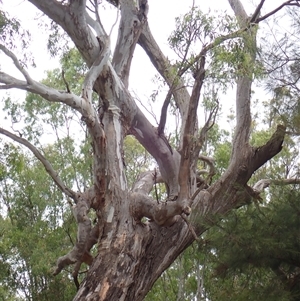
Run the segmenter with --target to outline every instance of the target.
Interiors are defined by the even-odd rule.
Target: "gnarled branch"
[[[75,245],[71,251],[67,254],[61,257],[57,260],[56,267],[52,275],[56,275],[60,273],[62,269],[69,265],[76,263],[74,271],[73,276],[77,276],[81,263],[85,263],[91,265],[93,258],[89,251],[95,243],[96,245],[99,235],[99,226],[97,223],[92,229],[90,218],[88,217],[88,213],[90,209],[90,201],[82,194],[78,195],[78,200],[77,204],[73,208],[73,214],[76,221],[78,225],[77,236],[77,240]]]
[[[176,221],[179,215],[183,213],[189,215],[191,211],[188,201],[184,201],[180,200],[165,202],[160,202],[159,204],[150,197],[144,194],[135,192],[130,195],[131,203],[131,211],[134,218],[139,221],[144,217],[146,217],[153,221],[158,225],[167,227],[173,225]]]

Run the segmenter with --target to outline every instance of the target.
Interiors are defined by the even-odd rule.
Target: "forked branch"
[[[187,200],[164,201],[160,202],[154,201],[152,197],[149,196],[149,194],[152,189],[154,184],[162,181],[161,176],[154,171],[149,171],[141,174],[140,175],[136,183],[134,184],[130,198],[131,202],[131,211],[132,215],[136,220],[140,222],[143,217],[147,217],[150,221],[154,221],[157,225],[164,226],[171,226],[175,222],[177,217],[183,213],[189,216],[190,212],[190,208]]]
[[[82,93],[82,97],[86,99],[90,104],[92,107],[92,94],[95,82],[98,77],[103,70],[107,63],[110,55],[111,50],[110,47],[110,39],[108,38],[104,40],[106,41],[97,40],[99,41],[100,48],[100,52],[98,56],[90,68],[85,78],[83,85]]]
[[[255,18],[255,13],[252,17],[250,22],[257,23],[258,23],[266,19],[275,14],[284,7],[287,6],[295,6],[300,7],[300,1],[298,0],[290,0],[283,3],[279,6],[270,12],[258,18]]]

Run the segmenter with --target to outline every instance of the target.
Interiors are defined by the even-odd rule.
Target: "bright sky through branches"
[[[45,77],[45,71],[50,70],[59,66],[58,57],[52,58],[47,49],[47,42],[48,36],[38,24],[43,18],[42,14],[31,4],[24,0],[3,0],[2,7],[4,11],[8,11],[11,17],[15,17],[21,21],[21,25],[25,30],[29,30],[31,34],[31,39],[28,51],[31,53],[36,64],[36,68],[28,67],[29,75],[36,80],[40,80]],[[177,56],[171,51],[167,40],[169,36],[174,29],[175,22],[175,18],[187,12],[193,3],[192,0],[187,1],[159,0],[149,0],[150,7],[148,17],[149,25],[155,39],[163,51],[171,61]],[[149,59],[141,48],[137,47],[134,56],[131,69],[131,75],[129,81],[129,89],[133,91],[143,103],[147,103],[150,96],[157,87],[155,84],[151,84],[156,72]],[[232,14],[232,12],[227,0],[211,0],[208,2],[199,0],[195,0],[194,3],[199,6],[201,10],[206,11],[211,10],[212,12],[216,10],[220,11],[225,10]],[[100,14],[101,19],[109,34],[117,16],[115,8],[106,4]],[[18,78],[22,79],[21,75],[12,64],[11,60],[2,53],[0,53],[0,68],[10,74]],[[283,2],[278,0],[267,0],[264,5],[263,10],[264,13],[272,10]],[[260,1],[251,1],[243,1],[248,14],[253,12]],[[112,46],[114,46],[118,32],[118,23],[114,28],[112,34]],[[16,90],[10,90],[11,95],[24,95],[24,93]],[[157,109],[154,109],[159,117],[161,103],[158,103]],[[4,90],[0,92],[1,99],[7,92]],[[21,51],[15,53],[20,59],[22,54]],[[163,93],[161,102],[165,95]],[[151,122],[155,123],[153,118]],[[141,66],[142,68],[142,77],[141,74]]]

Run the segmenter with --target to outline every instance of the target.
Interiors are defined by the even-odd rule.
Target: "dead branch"
[[[264,20],[273,15],[283,8],[285,6],[296,6],[300,7],[300,5],[299,0],[290,0],[285,2],[278,7],[272,11],[257,19],[250,22],[257,23],[258,23]]]
[[[185,214],[181,214],[182,219],[184,220],[193,236],[196,241],[200,242],[201,240],[197,235],[193,227],[189,221],[186,217]]]
[[[162,107],[161,112],[160,120],[157,131],[158,131],[158,135],[164,134],[164,132],[167,116],[167,110],[171,99],[172,93],[172,88],[170,88],[168,92]]]
[[[300,179],[298,178],[292,178],[290,179],[276,179],[278,180],[272,179],[262,179],[257,182],[253,187],[254,190],[260,193],[261,192],[266,188],[267,188],[271,185],[283,186],[286,185],[296,185],[300,184]]]
[[[69,265],[76,263],[73,274],[73,276],[77,277],[80,267],[83,262],[89,265],[92,263],[93,258],[91,254],[90,255],[90,250],[97,241],[99,236],[99,227],[98,222],[92,229],[91,225],[91,221],[88,215],[89,210],[91,205],[88,199],[86,199],[84,195],[80,194],[78,197],[78,202],[73,208],[73,214],[78,225],[77,235],[77,239],[76,243],[71,251],[67,254],[59,258],[57,261],[55,269],[53,273],[54,276],[59,274],[63,268]]]
[[[62,78],[66,86],[67,93],[71,93],[68,83],[65,78],[65,73],[63,69],[62,72]]]

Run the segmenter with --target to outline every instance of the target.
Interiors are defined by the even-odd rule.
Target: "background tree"
[[[49,1],[29,0],[52,20],[53,29],[60,31],[60,26],[74,43],[88,68],[84,76],[80,95],[69,83],[65,75],[61,74],[66,90],[62,91],[59,83],[37,83],[27,72],[24,64],[14,55],[9,30],[14,25],[18,31],[20,25],[3,14],[1,18],[3,33],[0,48],[13,62],[24,78],[20,80],[4,72],[0,72],[1,89],[19,88],[40,96],[47,101],[36,98],[31,110],[42,109],[47,102],[53,113],[53,117],[65,118],[64,127],[70,129],[68,121],[77,113],[83,126],[82,141],[89,140],[91,147],[89,154],[82,152],[76,153],[76,140],[67,134],[64,140],[58,137],[58,142],[66,143],[55,157],[62,157],[61,163],[56,167],[50,164],[51,158],[31,135],[32,129],[16,135],[0,127],[0,133],[27,147],[40,161],[57,186],[65,196],[65,205],[68,198],[73,200],[73,213],[78,226],[77,239],[72,250],[58,259],[53,275],[58,275],[67,266],[74,264],[73,276],[77,284],[80,267],[84,263],[90,266],[87,275],[81,283],[74,300],[142,300],[160,274],[200,235],[231,211],[259,198],[262,186],[248,184],[252,174],[281,150],[286,127],[280,124],[266,142],[260,145],[251,145],[250,137],[251,129],[251,86],[255,75],[259,73],[261,65],[257,63],[257,24],[285,6],[299,6],[298,1],[288,1],[270,13],[262,15],[261,10],[265,1],[261,1],[252,15],[248,16],[239,0],[228,0],[236,16],[217,20],[202,13],[195,7],[181,20],[177,20],[176,30],[170,39],[171,47],[177,52],[179,60],[172,65],[162,53],[151,34],[147,21],[148,3],[144,1],[109,1],[122,12],[117,42],[111,59],[110,35],[105,32],[101,22],[101,12],[97,1]],[[218,104],[215,91],[212,95],[206,121],[198,120],[197,111],[203,87],[210,85],[225,88],[227,83],[236,84],[236,122],[229,163],[213,182],[214,165],[205,148],[206,139],[216,120]],[[169,87],[161,112],[158,128],[153,127],[138,107],[128,89],[131,62],[137,42],[143,48],[155,67]],[[133,184],[132,189],[128,188],[124,163],[124,139],[129,134],[133,135],[153,157],[159,168],[159,172],[151,170],[142,172]],[[171,146],[164,133],[170,101],[175,104],[181,118],[181,128],[176,145]],[[67,172],[73,163],[72,154],[92,177],[78,177],[75,173],[69,177]],[[165,182],[167,197],[158,201],[153,199],[150,194],[156,182]],[[18,108],[13,104],[8,104],[14,114]],[[34,135],[43,134],[43,130],[36,130]],[[97,247],[95,257],[92,248],[96,243]],[[33,113],[28,122],[35,119]],[[205,173],[200,167],[208,167]]]
[[[0,246],[1,254],[0,258],[1,272],[0,282],[2,290],[0,294],[2,300],[16,300],[19,295],[21,300],[46,300],[60,296],[60,300],[70,300],[76,291],[68,273],[63,273],[56,279],[51,274],[51,267],[62,250],[68,250],[70,244],[75,242],[73,217],[63,201],[62,193],[53,183],[39,162],[31,156],[24,154],[21,149],[5,142],[1,153],[1,162],[8,162],[2,171],[1,178],[1,198],[7,211],[7,218],[1,218],[1,239]],[[49,158],[58,158],[57,152],[52,150],[47,151]]]

